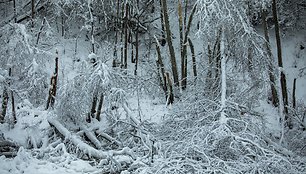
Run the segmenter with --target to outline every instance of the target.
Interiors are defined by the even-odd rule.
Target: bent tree
[[[220,108],[219,110],[221,114],[220,122],[224,123],[226,122],[227,104],[227,96],[230,95],[226,85],[227,73],[226,67],[228,62],[232,62],[232,64],[242,66],[242,69],[248,69],[250,50],[254,56],[253,62],[264,62],[263,48],[261,46],[264,40],[258,35],[257,35],[248,18],[245,2],[236,0],[230,2],[226,0],[222,0],[210,2],[201,0],[197,2],[199,7],[197,11],[199,22],[199,28],[198,32],[207,43],[208,51],[212,57],[209,57],[210,61],[215,65],[215,83],[222,88],[215,89],[220,91],[221,95]],[[255,66],[253,71],[260,71],[263,66],[259,64]],[[209,72],[208,76],[213,77],[212,72]],[[209,45],[209,43],[215,43],[215,45]]]

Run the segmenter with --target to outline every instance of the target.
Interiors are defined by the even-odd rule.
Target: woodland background
[[[0,117],[0,173],[164,173],[306,173],[306,91],[306,0],[300,0],[99,0],[0,0],[0,100],[1,104]]]

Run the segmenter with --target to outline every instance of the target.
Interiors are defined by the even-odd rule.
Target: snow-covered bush
[[[142,167],[137,172],[154,173],[234,173],[301,173],[305,172],[306,161],[269,139],[265,134],[264,127],[261,123],[260,119],[249,113],[242,115],[239,110],[235,111],[227,112],[228,119],[226,124],[220,123],[218,119],[220,112],[215,110],[212,106],[216,103],[206,100],[192,101],[188,100],[190,104],[182,104],[177,107],[171,118],[167,119],[163,125],[158,130],[158,137],[162,143],[152,167]]]
[[[98,62],[94,65],[85,61],[84,61],[82,66],[78,73],[64,86],[59,89],[59,94],[58,103],[56,108],[56,112],[59,117],[63,120],[67,120],[67,122],[73,122],[74,124],[78,124],[83,122],[90,111],[94,96],[99,97],[101,96],[97,94],[107,95],[110,90],[111,85],[111,81],[108,66],[101,62]]]
[[[8,73],[11,68],[10,83],[11,89],[15,92],[22,98],[28,98],[35,106],[39,106],[43,103],[46,96],[47,80],[47,74],[44,69],[44,59],[39,57],[44,53],[37,52],[37,50],[33,47],[31,34],[30,36],[25,25],[21,24],[8,24],[1,28],[0,29],[0,45],[3,45],[0,49],[1,54],[0,61],[0,68],[7,71]]]

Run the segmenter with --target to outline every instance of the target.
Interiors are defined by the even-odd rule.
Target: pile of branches
[[[219,122],[220,112],[216,107],[218,103],[206,100],[198,100],[187,104],[183,104],[178,108],[184,108],[184,110],[180,109],[162,125],[158,136],[161,140],[159,153],[156,161],[151,168],[145,167],[137,170],[148,173],[205,173],[265,173],[302,173],[306,172],[306,161],[302,158],[273,141],[269,137],[264,134],[264,127],[257,115],[256,116],[249,112],[242,115],[239,110],[235,110],[227,107],[227,119],[226,123]]]

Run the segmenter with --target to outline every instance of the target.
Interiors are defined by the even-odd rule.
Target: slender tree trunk
[[[104,97],[103,93],[101,93],[99,102],[97,110],[96,119],[99,121],[101,121],[101,115],[103,103],[104,101]]]
[[[168,13],[167,4],[166,0],[160,0],[162,1],[162,5],[164,20],[165,27],[166,31],[167,39],[170,55],[170,59],[172,68],[172,72],[174,81],[174,85],[178,87],[179,86],[178,73],[176,59],[175,53],[172,41],[172,36],[170,28],[169,19]]]
[[[185,71],[185,57],[183,49],[184,48],[183,43],[184,45],[184,38],[183,34],[184,32],[183,27],[183,23],[182,4],[181,0],[179,0],[178,5],[178,11],[179,27],[180,44],[181,63],[181,83],[182,81],[181,87],[183,91],[186,87],[183,83],[185,74],[184,69]]]
[[[128,17],[129,9],[129,4],[126,3],[125,8],[124,23],[124,33],[125,37],[124,50],[124,69],[128,68],[127,67],[128,55],[128,19],[129,15]]]
[[[6,86],[4,86],[4,88],[2,98],[3,98],[2,103],[2,109],[0,117],[0,123],[4,123],[4,119],[6,115],[8,103],[9,97]]]
[[[160,17],[161,21],[162,35],[161,42],[161,46],[164,46],[166,44],[165,29],[164,17],[163,12],[162,4],[162,0],[159,0],[160,4]]]
[[[32,28],[34,28],[34,21],[35,7],[35,0],[31,0],[31,16],[32,24]]]
[[[220,51],[221,57],[221,113],[220,122],[222,123],[226,123],[226,117],[225,113],[226,105],[226,93],[227,87],[226,76],[226,63],[225,46],[225,35],[223,27],[222,26],[221,33]]]
[[[275,23],[275,32],[277,48],[278,62],[279,68],[281,69],[280,74],[281,77],[280,77],[282,93],[284,106],[285,120],[287,121],[289,128],[292,128],[290,116],[289,118],[288,113],[288,95],[287,88],[286,77],[283,71],[282,52],[281,44],[280,31],[277,12],[277,7],[276,0],[273,0],[272,3],[273,18]]]
[[[186,89],[187,85],[187,47],[188,37],[190,30],[194,14],[196,10],[197,4],[195,4],[189,17],[187,26],[185,32],[185,34],[183,44],[183,71],[182,75],[183,73],[182,80],[182,88],[183,90]]]
[[[13,0],[14,16],[14,22],[17,23],[17,13],[16,10],[17,12],[16,5],[16,0]]]
[[[15,103],[13,90],[11,89],[10,91],[11,95],[11,99],[12,113],[12,128],[13,126],[13,125],[17,123],[16,113],[15,108]],[[12,70],[13,69],[9,68],[9,77],[12,77]]]
[[[94,23],[93,10],[91,6],[93,4],[88,3],[88,8],[90,16],[91,28],[91,39],[92,53],[95,53],[95,47],[94,32]]]
[[[167,92],[166,87],[167,89],[166,85],[167,85],[165,74],[165,71],[164,66],[161,55],[160,45],[157,38],[156,39],[156,35],[155,37],[154,35],[156,43],[157,59],[157,64],[158,72],[160,79],[160,84],[162,85],[160,85],[164,91],[165,92],[166,98],[167,100]]]
[[[268,30],[268,28],[266,20],[266,14],[267,14],[266,10],[262,10],[262,21],[264,30],[265,42],[266,50],[268,55],[269,63],[268,65],[269,77],[270,82],[271,96],[272,94],[271,99],[272,103],[276,108],[278,105],[278,98],[277,94],[275,78],[273,68],[274,61],[271,50],[270,45]]]
[[[196,62],[195,51],[194,46],[190,38],[188,38],[188,42],[190,47],[190,49],[192,56],[192,61],[193,73],[194,77],[197,77],[197,73]]]
[[[186,32],[187,22],[187,17],[188,5],[189,1],[187,0],[185,0],[185,6],[184,19],[184,29]]]
[[[36,45],[38,45],[41,33],[42,33],[43,28],[46,21],[46,18],[44,18],[42,24],[40,28],[37,36]]]
[[[65,25],[64,16],[61,16],[61,34],[63,38],[65,34]]]
[[[292,98],[293,102],[292,100],[293,106],[293,108],[296,109],[296,80],[298,79],[294,78],[293,87],[293,91]]]
[[[167,85],[167,105],[173,104],[174,100],[173,90],[171,78],[170,80],[170,73],[168,72],[165,73]]]
[[[46,110],[51,106],[52,108],[54,107],[55,99],[57,91],[58,72],[58,51],[56,50],[55,67],[55,71],[51,78],[50,82],[50,86],[49,93],[47,101]]]
[[[137,26],[135,36],[135,68],[134,75],[137,75],[138,66],[139,54],[139,33],[138,28],[139,30],[138,24],[137,22]]]
[[[118,38],[118,29],[120,28],[119,25],[120,27],[119,22],[119,18],[120,4],[120,0],[117,0],[116,15],[115,29],[115,41],[113,57],[113,61],[112,66],[115,67],[117,66],[118,52],[117,54]]]
[[[123,3],[121,6],[121,32],[120,41],[121,59],[121,63],[120,61],[121,65],[121,68],[125,67],[124,66],[124,47],[122,46],[124,38],[124,32],[125,24],[124,15],[124,11],[125,7]]]
[[[90,114],[91,118],[92,118],[96,117],[94,116],[96,112],[96,109],[98,97],[98,92],[96,88],[93,94],[92,106],[91,109]]]

